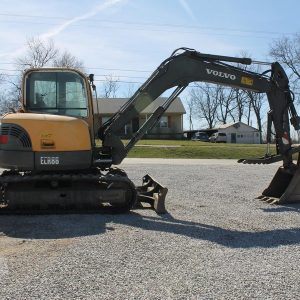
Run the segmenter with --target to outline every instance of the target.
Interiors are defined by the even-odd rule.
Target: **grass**
[[[196,141],[160,140],[141,140],[129,153],[128,157],[145,158],[176,158],[221,159],[226,159],[253,158],[260,157],[264,155],[266,151],[266,145],[248,144],[222,144],[208,143]],[[273,147],[272,153],[275,152]]]

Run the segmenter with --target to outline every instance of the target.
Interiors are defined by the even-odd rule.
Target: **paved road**
[[[254,199],[270,181],[278,166],[274,165],[264,166],[240,165],[228,160],[170,160],[126,159],[122,166],[137,185],[144,173],[150,173],[169,188],[167,204],[169,214],[160,217],[150,210],[136,211],[126,215],[68,215],[34,216],[0,216],[0,299],[298,299],[300,287],[300,220],[299,216],[300,206],[271,206]]]

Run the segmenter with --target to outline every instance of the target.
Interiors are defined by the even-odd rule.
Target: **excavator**
[[[300,152],[300,147],[291,145],[290,124],[298,131],[300,128],[300,119],[293,104],[294,96],[289,87],[289,80],[282,66],[277,62],[272,63],[266,71],[259,73],[248,70],[246,66],[255,63],[251,59],[207,54],[188,48],[178,48],[164,60],[128,101],[108,120],[101,125],[93,104],[94,74],[87,76],[78,70],[69,68],[32,68],[24,72],[22,83],[22,109],[2,116],[0,120],[0,167],[5,169],[0,176],[0,184],[2,195],[0,199],[0,213],[34,210],[69,209],[109,209],[109,211],[126,212],[133,208],[148,205],[158,213],[166,213],[165,200],[167,189],[148,174],[144,176],[141,186],[136,187],[128,177],[125,171],[117,167],[146,132],[153,128],[176,97],[192,82],[208,82],[258,93],[265,93],[269,102],[267,144],[271,144],[272,136],[275,135],[276,154],[271,154],[269,150],[263,157],[252,159],[240,159],[239,163],[254,164],[266,164],[283,161],[270,184],[263,192],[260,198],[268,202],[282,204],[300,201],[300,159],[295,165],[292,155]],[[170,95],[165,102],[154,110],[152,114],[127,143],[121,139],[121,132],[125,125],[138,117],[139,113],[168,89]]]

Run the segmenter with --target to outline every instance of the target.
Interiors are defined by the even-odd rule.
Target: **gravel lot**
[[[260,166],[240,165],[230,160],[168,160],[126,159],[122,166],[136,184],[140,184],[141,177],[148,172],[169,188],[167,203],[169,214],[160,217],[150,210],[138,210],[126,215],[82,215],[0,216],[0,299],[187,299],[299,299],[300,281],[299,263],[300,259],[300,206],[272,206],[254,199],[269,183],[279,165]]]

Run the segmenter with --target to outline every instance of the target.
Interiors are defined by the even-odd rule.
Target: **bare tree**
[[[2,75],[0,79],[0,85],[4,84],[0,91],[0,111],[1,113],[10,111],[11,110],[20,108],[21,106],[19,102],[21,94],[21,81],[20,76],[18,77],[14,80],[10,79],[12,78],[6,74],[0,74]]]
[[[2,92],[0,94],[0,115],[4,115],[3,114],[9,111],[8,102],[6,95]]]
[[[187,112],[188,117],[189,121],[189,129],[192,130],[194,129],[193,123],[193,119],[195,114],[195,109],[196,103],[195,98],[191,97],[186,101],[188,111]]]
[[[263,105],[264,104],[265,96],[264,94],[247,91],[247,93],[249,97],[250,103],[256,117],[257,125],[258,129],[260,133],[260,142],[262,142],[262,126],[263,126],[262,122],[262,118],[261,114]]]
[[[0,94],[0,115],[7,113],[14,110],[18,109],[19,105],[18,101],[19,99],[17,95],[19,94],[15,94],[8,91],[1,91]]]
[[[53,58],[53,66],[56,67],[62,67],[79,69],[83,71],[84,71],[84,66],[83,61],[82,61],[78,59],[69,52],[67,51],[65,51],[60,55],[57,53],[56,57]]]
[[[132,83],[129,83],[126,91],[124,92],[123,93],[123,97],[128,98],[132,97],[135,92],[137,89],[136,84]]]
[[[52,40],[47,41],[42,41],[41,39],[37,38],[32,38],[27,40],[27,51],[25,55],[24,56],[17,59],[16,64],[24,69],[28,67],[33,68],[44,67],[56,58],[58,54],[58,49],[56,49]]]
[[[215,96],[213,94],[213,90],[210,86],[210,85],[206,83],[204,84],[196,84],[199,88],[192,89],[190,93],[190,97],[192,98],[195,103],[197,117],[200,119],[205,119],[207,123],[209,128],[213,128],[215,126],[217,119],[217,115],[218,103],[216,100]]]
[[[221,85],[217,85],[214,89],[214,93],[211,94],[215,97],[218,104],[218,109],[217,118],[222,124],[226,124],[228,121],[228,117],[233,115],[232,114],[232,113],[236,107],[236,104],[234,100],[234,90],[232,89],[225,88]]]
[[[290,69],[292,73],[292,77],[295,84],[300,78],[300,34],[296,34],[292,37],[283,37],[273,41],[271,45],[269,54],[276,60],[286,65]]]
[[[247,121],[250,117],[249,103],[247,93],[243,90],[232,88],[231,91],[233,99],[233,103],[232,105],[234,108],[229,113],[233,121],[234,122],[238,121],[240,123],[245,116],[247,118]]]
[[[114,79],[112,74],[109,75],[105,77],[106,79],[103,85],[103,92],[101,96],[101,97],[106,98],[115,98],[117,93],[117,91],[119,88],[119,81],[118,79]]]
[[[38,38],[32,38],[28,39],[26,44],[27,48],[25,55],[16,59],[16,66],[20,70],[20,75],[13,80],[6,76],[0,78],[4,80],[9,87],[7,88],[9,91],[9,98],[7,94],[1,96],[6,98],[8,102],[9,100],[16,109],[18,106],[18,101],[21,95],[21,88],[22,74],[24,69],[29,68],[35,68],[49,66],[53,65],[59,67],[69,67],[78,68],[83,70],[83,63],[75,57],[66,51],[61,55],[59,55],[59,50],[55,46],[52,40],[45,41]],[[1,104],[5,103],[3,100]]]
[[[231,91],[234,103],[233,105],[234,109],[229,112],[230,115],[233,121],[234,122],[239,121],[237,122],[241,122],[244,117],[246,117],[248,126],[250,124],[251,112],[249,98],[246,91],[241,89],[236,88],[232,88]],[[250,52],[243,50],[236,56],[243,57],[247,57],[251,58]],[[237,63],[235,66],[242,70],[246,70],[249,69],[249,66],[242,64]]]
[[[34,68],[47,66],[62,67],[66,67],[75,68],[79,69],[84,70],[84,66],[83,62],[74,56],[70,52],[64,51],[61,55],[59,49],[56,48],[52,40],[44,41],[38,38],[32,38],[27,40],[27,51],[25,55],[21,57],[16,60],[16,64],[20,69],[24,69],[29,67]]]

